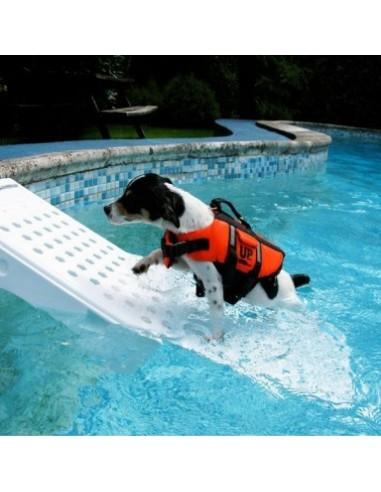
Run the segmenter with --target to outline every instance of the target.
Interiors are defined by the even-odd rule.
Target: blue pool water
[[[380,253],[381,173],[381,141],[354,138],[333,141],[326,170],[318,174],[284,177],[258,182],[243,180],[187,185],[188,190],[207,201],[214,196],[225,196],[234,202],[256,228],[282,247],[287,253],[285,266],[288,271],[309,273],[312,283],[299,292],[306,304],[300,312],[278,312],[250,308],[243,303],[229,309],[225,322],[229,330],[226,342],[213,349],[206,348],[204,355],[166,343],[154,347],[147,356],[132,367],[126,349],[131,340],[125,329],[105,329],[94,320],[80,326],[60,323],[7,293],[0,292],[0,434],[119,434],[306,435],[336,435],[381,434],[381,257]],[[106,223],[99,204],[69,211],[72,215],[128,251],[143,254],[157,246],[160,232],[142,224],[119,229]],[[181,302],[174,292],[174,302]]]

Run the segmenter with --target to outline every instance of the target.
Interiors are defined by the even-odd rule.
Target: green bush
[[[211,124],[215,119],[219,117],[220,111],[219,106],[214,93],[204,81],[198,79],[192,74],[188,75],[181,75],[174,78],[168,82],[163,91],[163,113],[168,123],[178,126],[202,126]]]
[[[220,106],[221,114],[224,118],[237,118],[239,114],[239,101],[240,93],[238,70],[238,64],[237,57],[229,56],[221,56],[215,55],[210,57],[210,60],[206,74],[206,78],[215,92],[218,102]]]
[[[156,105],[160,108],[163,102],[163,95],[156,81],[150,80],[144,85],[137,85],[136,83],[132,84],[128,91],[128,97],[132,105]]]

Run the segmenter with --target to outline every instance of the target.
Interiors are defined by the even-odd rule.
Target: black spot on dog
[[[162,218],[172,223],[178,228],[180,225],[179,218],[183,215],[185,208],[184,201],[180,195],[168,189],[165,183],[173,184],[169,178],[165,178],[153,173],[149,173],[136,177],[129,183],[123,195],[117,201],[119,206],[123,207],[127,214],[141,214],[142,208],[148,212],[149,218],[152,221]]]

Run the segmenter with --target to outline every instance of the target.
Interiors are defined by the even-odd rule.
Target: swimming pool
[[[307,305],[299,314],[250,309],[245,304],[229,309],[226,321],[229,331],[226,343],[216,350],[206,348],[205,357],[167,343],[156,347],[133,369],[126,360],[124,346],[131,342],[126,331],[121,329],[105,330],[95,321],[79,328],[75,323],[65,325],[4,292],[0,292],[0,434],[152,434],[294,435],[381,434],[381,336],[380,330],[381,272],[379,213],[381,208],[380,185],[381,140],[352,137],[333,141],[326,172],[277,177],[271,180],[235,180],[188,184],[183,187],[205,200],[222,195],[232,200],[254,226],[285,249],[287,271],[309,273],[313,282],[300,293]],[[100,203],[71,209],[71,214],[115,243],[135,253],[145,254],[156,245],[161,233],[142,224],[118,229],[106,223]],[[182,302],[173,291],[173,302]]]

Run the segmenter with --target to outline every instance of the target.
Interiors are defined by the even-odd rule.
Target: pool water
[[[334,435],[381,434],[381,237],[380,228],[381,198],[381,141],[354,138],[333,141],[326,168],[317,173],[258,181],[220,181],[190,184],[183,187],[206,201],[215,196],[223,196],[232,201],[257,230],[282,247],[287,253],[285,267],[291,273],[309,273],[313,282],[299,291],[305,305],[300,311],[292,312],[253,308],[244,303],[228,308],[225,323],[228,332],[225,342],[211,346],[197,342],[189,335],[188,350],[167,342],[156,344],[135,365],[128,359],[126,346],[134,342],[127,329],[104,326],[94,319],[79,326],[74,320],[61,323],[4,291],[0,295],[0,434],[21,434],[244,435]],[[144,255],[157,246],[161,232],[144,224],[118,228],[107,223],[99,204],[71,210],[70,214],[128,251]],[[173,302],[182,302],[181,293],[173,291]]]

